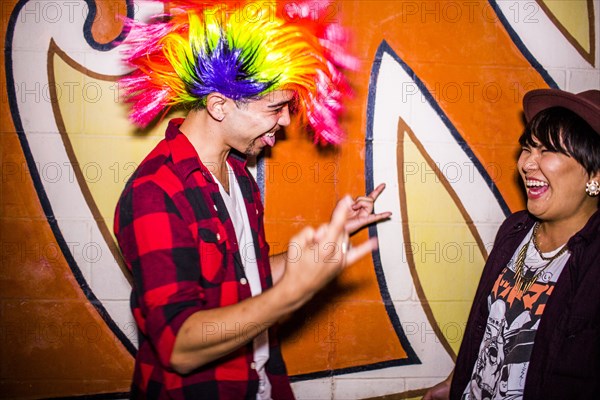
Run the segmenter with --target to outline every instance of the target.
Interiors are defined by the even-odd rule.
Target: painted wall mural
[[[444,378],[453,367],[475,286],[501,220],[524,205],[515,174],[516,141],[522,129],[521,100],[527,89],[557,87],[575,92],[600,87],[598,0],[541,0],[437,1],[355,0],[329,4],[327,16],[352,27],[352,50],[361,57],[362,67],[349,75],[355,92],[343,121],[349,137],[342,147],[315,149],[305,131],[289,129],[271,152],[258,160],[253,170],[264,192],[267,236],[274,252],[283,251],[289,238],[304,225],[326,221],[336,201],[345,193],[359,194],[370,191],[381,181],[388,185],[376,208],[393,212],[392,219],[358,234],[357,240],[377,235],[381,248],[351,268],[300,311],[282,323],[283,351],[298,399],[418,398],[428,387]],[[0,398],[127,398],[137,343],[135,328],[129,309],[130,277],[121,261],[112,232],[114,206],[124,184],[146,153],[162,138],[168,118],[146,130],[136,130],[128,123],[116,80],[128,71],[121,65],[119,42],[125,37],[120,16],[148,17],[161,11],[161,4],[145,0],[2,0],[1,161],[2,168],[0,240],[2,244],[0,288]]]

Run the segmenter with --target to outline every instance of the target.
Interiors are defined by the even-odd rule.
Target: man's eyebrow
[[[290,100],[286,100],[276,103],[268,105],[268,108],[277,108],[285,105],[291,102],[292,100],[291,98]]]

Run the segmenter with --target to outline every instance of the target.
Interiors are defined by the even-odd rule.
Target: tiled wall
[[[515,172],[516,139],[522,131],[521,98],[528,89],[553,86],[575,92],[600,87],[597,17],[600,2],[581,0],[422,1],[360,0],[338,2],[327,6],[327,18],[340,20],[351,28],[353,38],[350,45],[363,64],[349,75],[354,92],[343,121],[349,137],[341,148],[315,148],[306,132],[292,128],[258,164],[257,173],[264,190],[267,235],[274,252],[282,251],[292,234],[307,224],[315,225],[327,220],[335,203],[344,193],[363,194],[381,182],[388,184],[376,211],[393,210],[391,220],[356,235],[356,242],[377,235],[381,249],[355,265],[282,326],[283,350],[298,399],[414,398],[445,376],[453,365],[475,285],[499,223],[507,213],[522,208],[523,202]],[[126,72],[119,62],[120,19],[115,15],[147,15],[161,9],[148,1],[102,0],[84,2],[56,0],[28,1],[2,1],[2,53],[0,161],[2,167],[0,231],[0,398],[43,398],[106,394],[109,399],[127,397],[136,343],[135,330],[128,308],[129,277],[121,265],[111,232],[113,207],[126,179],[143,156],[162,137],[165,121],[147,132],[133,130],[126,119],[126,108],[118,102],[117,78]],[[310,7],[326,7],[315,0]]]

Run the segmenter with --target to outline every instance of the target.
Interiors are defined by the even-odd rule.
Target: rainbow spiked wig
[[[331,17],[333,4],[328,1],[278,2],[228,1],[160,0],[171,7],[165,14],[155,17],[148,23],[128,21],[130,31],[126,41],[125,60],[135,70],[120,80],[126,100],[132,105],[131,120],[139,126],[146,126],[160,114],[174,106],[192,109],[205,106],[207,94],[218,92],[234,100],[257,98],[277,89],[293,89],[297,95],[296,110],[304,122],[308,122],[314,131],[316,142],[338,144],[343,140],[344,134],[338,123],[343,98],[349,94],[349,88],[340,68],[355,69],[358,61],[345,51],[346,31]]]

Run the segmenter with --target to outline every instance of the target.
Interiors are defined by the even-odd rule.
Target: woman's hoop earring
[[[592,197],[598,196],[600,193],[600,184],[597,180],[593,180],[587,183],[586,184],[586,188],[585,190],[588,195]]]

